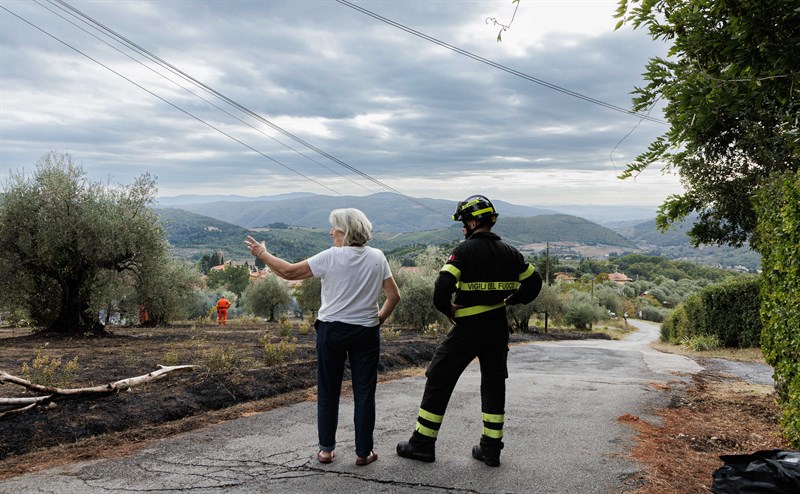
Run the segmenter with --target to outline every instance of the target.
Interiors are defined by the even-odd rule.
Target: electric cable
[[[113,69],[40,27],[31,22],[0,4],[0,9],[3,9],[32,27],[50,37],[88,59],[127,81],[137,87],[192,118],[229,138],[290,171],[338,195],[342,194],[328,186],[308,176],[269,156],[257,149],[246,143],[188,111],[153,92],[122,74]]]
[[[264,123],[287,137],[301,144],[358,175],[386,189],[395,193],[420,206],[433,212],[440,213],[420,201],[388,185],[312,144],[277,125],[198,80],[118,33],[92,18],[78,9],[73,7],[63,0],[55,0],[60,4],[75,12],[80,16],[99,26],[105,31],[111,33],[113,37],[119,39],[145,53],[162,64],[181,74],[202,88],[243,112]]]
[[[447,43],[418,31],[345,0],[334,0],[337,2],[394,27],[459,54],[521,78],[573,97],[619,112],[653,122],[668,125],[665,121],[622,108],[562,87],[529,75]]]
[[[269,156],[252,146],[211,124],[199,117],[162,97],[118,72],[56,36],[16,13],[0,5],[0,8],[8,12],[32,27],[36,29],[111,72],[176,109],[251,150],[302,177],[305,178],[337,195],[342,196],[343,194],[336,190],[310,177]],[[401,197],[412,201],[437,214],[441,214],[441,211],[435,209],[421,202],[398,191],[396,191]],[[90,35],[96,37],[49,9],[46,9],[54,14]],[[445,237],[435,234],[434,236],[444,242],[451,242],[450,238]],[[192,94],[194,93],[185,88],[183,88]],[[198,84],[207,87],[198,81]],[[216,108],[220,108],[215,105],[211,104]],[[149,66],[148,69],[152,70]]]
[[[361,176],[437,214],[441,212],[407,195],[355,168],[274,124],[189,75],[131,41],[79,11],[63,1],[57,0],[58,3],[63,5],[80,16],[89,19],[89,23],[101,26],[102,30],[110,33],[124,44],[160,65],[170,70],[242,111],[265,123],[279,132],[349,169]],[[296,174],[338,195],[344,195],[339,192],[271,157],[241,140],[207,122],[201,118],[171,102],[125,76],[73,46],[15,13],[4,7],[0,7],[32,27],[38,30],[139,88],[212,129]],[[158,74],[199,98],[236,119],[241,120],[156,71]],[[118,51],[117,49],[49,9],[47,10],[109,46]],[[450,239],[435,235],[441,240],[449,243]],[[153,69],[122,53],[152,71]],[[523,242],[516,240],[519,244]]]
[[[268,134],[257,127],[245,121],[209,100],[194,92],[177,82],[109,43],[92,33],[44,5],[37,0],[33,1],[38,4],[43,8],[49,11],[107,46],[166,80],[213,107],[263,135],[290,150],[346,180],[347,180],[371,193],[375,193],[363,185],[342,174],[296,149]],[[68,12],[71,16],[76,17],[74,13]],[[51,3],[55,3],[51,0],[47,0]],[[86,20],[81,21],[88,24]]]

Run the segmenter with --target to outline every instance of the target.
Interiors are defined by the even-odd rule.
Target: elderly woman
[[[319,445],[317,460],[322,463],[331,463],[335,457],[336,435],[340,394],[345,362],[349,358],[352,377],[356,452],[356,465],[366,465],[376,461],[377,455],[373,450],[373,437],[375,421],[375,396],[380,345],[380,326],[390,315],[400,300],[399,291],[383,252],[365,245],[372,237],[372,225],[362,211],[349,208],[332,210],[329,220],[332,226],[330,232],[334,246],[300,262],[290,263],[269,253],[264,242],[259,243],[250,235],[245,242],[251,253],[263,261],[273,273],[287,280],[298,280],[316,277],[322,278],[321,303],[316,324],[317,336],[318,425]],[[387,298],[382,306],[378,308],[378,299],[382,289]]]

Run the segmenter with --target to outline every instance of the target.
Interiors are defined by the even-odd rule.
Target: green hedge
[[[758,277],[747,276],[719,284],[709,286],[702,290],[700,294],[707,318],[703,329],[705,334],[717,336],[722,346],[727,347],[759,347],[762,329],[760,314],[760,293]]]
[[[661,326],[660,337],[662,341],[675,344],[679,344],[687,335],[688,327],[687,312],[685,306],[688,301],[688,299],[684,303],[675,308],[670,315],[666,317]]]
[[[760,303],[758,277],[736,277],[726,282],[709,286],[689,297],[663,322],[660,339],[674,344],[699,336],[715,336],[723,347],[759,347],[762,327],[759,312]]]
[[[785,436],[795,448],[800,446],[800,171],[779,175],[759,190],[754,201],[758,219],[757,234],[753,244],[762,257],[761,291],[762,295],[761,316],[764,328],[761,342],[766,361],[773,367],[782,414],[781,422]]]

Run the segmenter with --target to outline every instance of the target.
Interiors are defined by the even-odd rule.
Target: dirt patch
[[[631,485],[635,485],[634,494],[676,494],[711,493],[712,472],[722,466],[720,455],[741,454],[770,449],[788,449],[788,445],[780,434],[779,421],[780,415],[772,386],[749,383],[714,372],[705,372],[694,376],[690,387],[674,382],[668,390],[672,396],[671,406],[658,412],[661,424],[657,425],[631,415],[619,416],[618,421],[628,424],[637,431],[636,443],[630,457],[646,466],[641,475],[634,479],[629,479]]]

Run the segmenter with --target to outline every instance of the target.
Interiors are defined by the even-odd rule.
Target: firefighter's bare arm
[[[287,280],[300,280],[314,277],[307,260],[302,261],[295,263],[290,263],[269,253],[266,248],[265,242],[258,242],[252,237],[248,235],[246,240],[244,241],[251,253],[265,263],[273,273]]]

